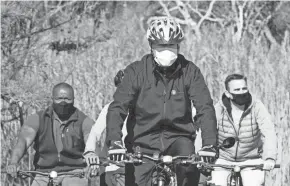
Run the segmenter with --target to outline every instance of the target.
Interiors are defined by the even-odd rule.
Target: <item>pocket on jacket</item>
[[[170,100],[170,105],[167,105],[168,112],[169,116],[167,116],[171,119],[183,118],[184,120],[184,117],[187,113],[187,104],[185,98],[184,92],[178,92],[173,90],[171,91]]]
[[[75,136],[72,136],[73,146],[73,148],[81,148],[83,143],[83,141],[79,138]]]
[[[65,150],[70,151],[74,149],[77,150],[82,150],[84,147],[84,143],[80,136],[73,131],[71,131],[71,133],[68,132],[64,134],[63,141],[63,145],[64,149],[67,149]]]

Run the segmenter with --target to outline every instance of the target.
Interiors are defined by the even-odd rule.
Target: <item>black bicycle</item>
[[[197,154],[185,156],[174,156],[166,155],[154,154],[151,156],[144,154],[137,150],[135,153],[127,153],[124,160],[117,162],[111,160],[107,160],[101,161],[100,166],[107,166],[111,163],[121,166],[124,166],[124,164],[131,163],[135,164],[146,163],[145,159],[152,160],[155,164],[155,169],[154,173],[155,173],[152,184],[154,185],[152,186],[177,186],[177,179],[175,171],[175,166],[179,164],[186,164],[199,165],[204,163],[201,160],[201,156],[204,156],[201,154]],[[228,138],[223,141],[223,143],[217,148],[229,148],[233,146],[235,142],[235,138]]]
[[[203,164],[203,161],[201,161],[201,156],[207,156],[202,154],[197,154],[185,156],[175,156],[165,155],[153,154],[152,156],[144,154],[143,154],[139,151],[138,151],[134,153],[129,153],[125,154],[124,159],[119,161],[115,161],[107,159],[104,159],[100,160],[100,163],[95,165],[104,166],[109,166],[110,164],[114,164],[119,166],[120,167],[124,167],[126,163],[127,164],[139,164],[146,163],[145,159],[152,160],[155,164],[155,169],[154,173],[156,173],[153,179],[153,186],[177,186],[177,179],[174,167],[179,164],[187,164],[198,165]],[[233,146],[235,142],[235,138],[228,138],[223,141],[223,143],[217,148],[229,148]]]
[[[198,155],[184,156],[179,156],[161,155],[155,154],[152,156],[140,153],[128,153],[124,156],[127,157],[123,160],[116,162],[117,161],[107,160],[101,161],[100,166],[107,166],[111,163],[115,164],[119,166],[124,166],[124,164],[139,164],[146,163],[145,159],[152,160],[155,164],[155,171],[156,175],[154,180],[153,181],[153,186],[177,186],[177,180],[176,175],[174,170],[174,166],[178,164],[186,164],[190,163],[192,164],[196,164],[199,162],[194,160],[198,157]]]

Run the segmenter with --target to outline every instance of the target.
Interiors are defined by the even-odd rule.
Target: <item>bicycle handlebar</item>
[[[171,163],[178,160],[184,160],[191,161],[196,157],[197,157],[196,155],[188,156],[174,156],[166,155],[159,157],[156,158],[156,157],[145,155],[142,156],[142,157],[156,162],[169,163]]]
[[[85,170],[76,172],[61,172],[57,173],[56,171],[47,172],[33,171],[19,170],[18,169],[17,174],[22,175],[32,174],[36,174],[40,175],[45,176],[55,177],[64,175],[81,176],[83,176],[85,174]],[[1,170],[1,173],[7,173],[7,171],[5,170]]]
[[[153,160],[151,161],[157,162],[168,163],[172,163],[175,161],[180,160],[184,160],[180,163],[197,163],[197,161],[193,161],[196,159],[195,158],[199,157],[198,155],[180,156],[174,156],[166,155],[155,157],[156,156],[151,156],[144,154],[136,154],[128,153],[125,155],[126,159],[125,160],[117,161],[110,160],[106,159],[107,160],[100,161],[101,163],[95,165],[104,166],[109,166],[110,164],[114,164],[120,166],[125,166],[122,164],[129,164],[140,163],[144,163],[143,160],[144,159]]]
[[[232,170],[236,171],[234,172],[239,172],[241,170],[245,168],[252,168],[259,169],[263,169],[263,164],[256,164],[240,165],[233,165],[217,164],[213,164],[203,163],[203,165],[207,168],[213,168],[218,167],[227,169]],[[280,168],[280,164],[275,164],[274,168]]]

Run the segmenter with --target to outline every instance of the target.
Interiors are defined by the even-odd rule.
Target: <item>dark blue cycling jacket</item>
[[[201,73],[199,68],[193,63],[185,59],[184,56],[179,54],[175,63],[176,68],[170,77],[165,77],[157,70],[157,66],[153,59],[152,53],[144,56],[141,60],[130,64],[125,70],[125,75],[122,82],[118,87],[114,95],[114,100],[109,107],[107,117],[107,144],[111,141],[120,141],[122,134],[121,129],[128,112],[129,105],[132,105],[134,115],[134,119],[130,119],[128,126],[133,132],[132,136],[133,144],[137,144],[143,147],[164,150],[176,139],[181,136],[186,136],[190,137],[195,136],[196,125],[200,125],[202,132],[202,139],[203,145],[216,145],[217,139],[217,122],[212,100],[207,86]],[[191,100],[197,111],[197,121],[195,125],[193,124],[192,115]]]

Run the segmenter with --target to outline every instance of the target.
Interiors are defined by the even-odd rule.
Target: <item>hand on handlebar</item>
[[[20,168],[16,165],[18,164],[11,164],[9,165],[8,165],[6,169],[8,175],[9,174],[11,177],[16,178],[17,177],[17,173],[19,169]]]
[[[202,161],[206,163],[213,163],[216,159],[218,156],[217,149],[213,146],[205,146],[200,150],[199,150],[197,154],[200,156]]]
[[[121,141],[114,141],[109,148],[108,152],[109,156],[109,159],[113,161],[117,161],[115,162],[121,161],[125,159],[126,152],[126,148],[123,145]]]
[[[271,159],[266,159],[263,164],[265,164],[263,166],[263,170],[269,170],[267,171],[272,170],[275,168],[275,160]]]
[[[85,152],[83,155],[84,158],[88,167],[88,171],[87,169],[86,175],[87,179],[90,175],[93,176],[97,176],[97,175],[99,171],[99,166],[98,164],[100,163],[99,158],[94,152]]]

